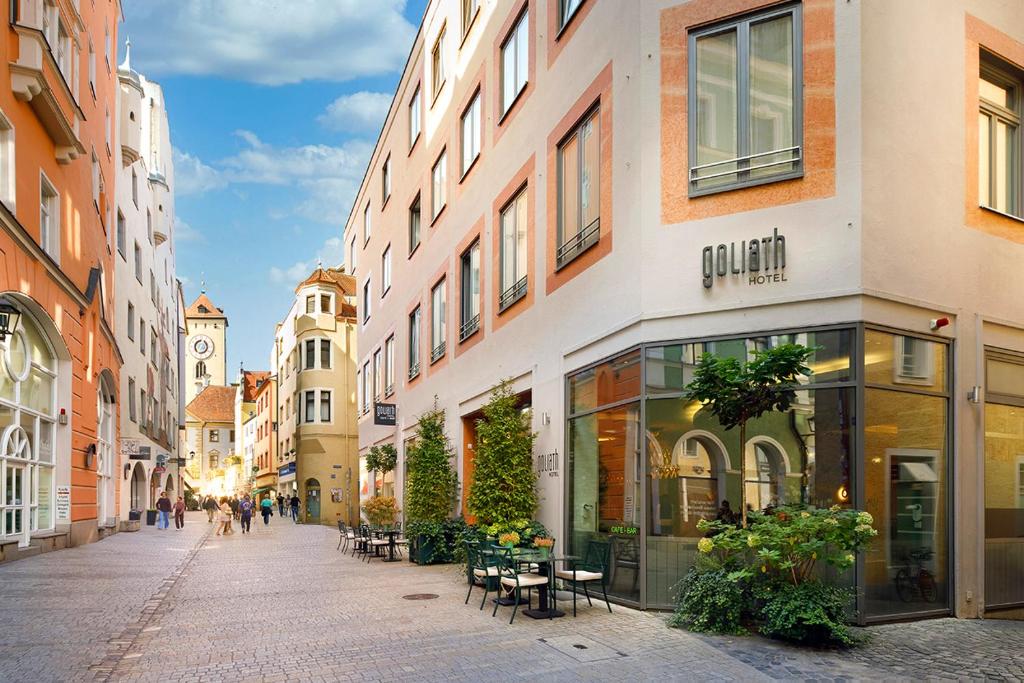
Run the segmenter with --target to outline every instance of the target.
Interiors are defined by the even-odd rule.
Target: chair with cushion
[[[588,541],[586,551],[582,562],[572,562],[569,568],[556,570],[555,576],[565,582],[571,583],[573,595],[573,615],[576,616],[577,606],[577,586],[582,584],[588,604],[592,606],[588,588],[589,583],[599,582],[602,588],[603,596],[610,613],[611,609],[607,594],[607,576],[611,546],[608,541],[593,539]]]
[[[547,585],[551,579],[547,576],[534,573],[520,573],[517,569],[517,562],[510,552],[496,554],[498,571],[500,575],[500,586],[513,598],[513,609],[509,624],[513,624],[518,607],[522,589],[528,589],[528,609],[532,603],[532,588]],[[496,599],[492,617],[495,616],[500,603]],[[549,619],[553,617],[553,606],[549,614]],[[550,597],[555,598],[552,590]]]
[[[375,557],[381,557],[382,548],[386,548],[390,545],[390,541],[381,531],[369,532],[368,552],[366,554],[366,561],[368,562]]]
[[[482,610],[486,602],[487,596],[492,591],[501,594],[497,586],[497,581],[500,574],[499,562],[496,556],[488,552],[489,548],[485,548],[476,542],[465,540],[467,565],[467,579],[469,587],[464,605],[468,603],[473,587],[479,583],[484,589],[484,593],[479,609]]]

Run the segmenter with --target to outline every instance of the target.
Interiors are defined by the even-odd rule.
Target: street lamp
[[[16,330],[21,314],[20,309],[16,306],[5,296],[0,296],[0,341],[6,340],[7,336],[11,334]]]
[[[192,460],[195,458],[195,453],[194,451],[190,451],[189,454],[189,459]]]

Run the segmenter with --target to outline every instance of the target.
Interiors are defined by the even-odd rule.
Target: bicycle
[[[895,579],[896,589],[900,599],[904,602],[911,602],[919,594],[923,600],[930,603],[936,601],[938,596],[936,581],[932,573],[923,564],[934,556],[934,551],[928,548],[921,548],[917,550],[911,550],[905,557],[907,564],[898,571]]]

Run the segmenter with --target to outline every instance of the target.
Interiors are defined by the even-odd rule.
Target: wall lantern
[[[123,476],[126,481],[129,477],[132,467],[131,463],[125,463],[123,467]]]
[[[12,334],[16,329],[21,316],[20,309],[16,306],[5,296],[0,296],[0,341],[5,341],[8,335]]]
[[[95,443],[91,443],[86,447],[85,452],[85,465],[87,469],[92,469],[94,466],[96,458],[97,448]]]
[[[190,451],[189,454],[189,459],[191,460],[195,458],[195,453],[194,451]]]

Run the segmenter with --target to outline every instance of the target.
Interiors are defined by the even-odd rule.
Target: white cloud
[[[330,237],[322,245],[314,258],[307,261],[299,261],[287,267],[271,267],[269,273],[271,281],[293,288],[301,281],[310,275],[319,262],[325,267],[336,267],[342,264],[344,255],[343,250],[343,243],[340,237]]]
[[[379,132],[392,100],[392,94],[361,91],[339,97],[330,104],[317,120],[325,128],[347,132]]]
[[[186,242],[206,243],[206,238],[204,234],[176,215],[174,221],[174,238],[177,243]]]
[[[205,164],[198,158],[174,147],[173,152],[175,194],[181,196],[200,194],[208,190],[221,188],[227,185],[226,181],[217,170]]]
[[[132,38],[132,66],[152,77],[177,74],[212,76],[270,85],[279,85],[311,80],[343,81],[392,72],[403,65],[416,30],[403,16],[405,0],[150,0],[125,4],[126,31]]]

